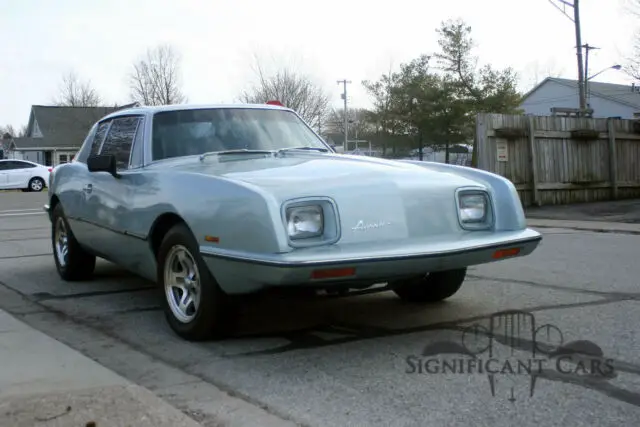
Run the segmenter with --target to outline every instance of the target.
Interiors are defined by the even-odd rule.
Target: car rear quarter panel
[[[54,168],[49,178],[49,202],[50,206],[54,195],[60,202],[66,215],[72,217],[76,217],[81,216],[81,203],[82,187],[85,182],[83,178],[86,174],[86,165],[78,163],[67,163]],[[72,229],[75,223],[71,223]]]

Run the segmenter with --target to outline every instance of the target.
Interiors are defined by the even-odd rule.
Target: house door
[[[45,151],[44,154],[44,165],[47,166],[53,166],[52,159],[52,152],[50,151]]]

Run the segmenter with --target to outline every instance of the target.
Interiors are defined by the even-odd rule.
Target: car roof
[[[292,109],[280,106],[267,104],[171,104],[173,105],[151,106],[142,106],[129,108],[116,111],[100,119],[100,121],[107,119],[124,115],[141,114],[151,115],[159,112],[176,111],[203,109],[263,109],[274,110],[293,111]]]

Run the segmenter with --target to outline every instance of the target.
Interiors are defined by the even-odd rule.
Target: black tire
[[[74,236],[60,204],[57,204],[53,210],[51,218],[52,226],[52,232],[51,236],[54,259],[57,271],[61,278],[66,281],[78,281],[87,280],[91,278],[95,269],[96,257],[83,249],[77,241]],[[62,225],[66,234],[66,245],[67,251],[65,256],[58,245],[58,241],[56,233]]]
[[[39,192],[43,191],[45,187],[45,183],[43,179],[38,177],[33,177],[29,182],[28,186],[27,191],[34,192]]]
[[[453,296],[460,288],[465,279],[467,268],[460,269],[428,273],[425,277],[389,283],[397,296],[406,301],[414,303],[427,303],[438,302]]]
[[[236,310],[231,298],[223,292],[201,257],[196,239],[186,225],[178,224],[171,228],[164,237],[158,251],[157,274],[158,283],[163,296],[163,307],[166,319],[172,330],[183,339],[190,341],[201,341],[227,337],[232,332],[235,321]],[[176,312],[181,312],[176,306],[178,297],[183,291],[167,289],[167,281],[165,276],[166,266],[172,267],[177,265],[173,264],[174,258],[178,252],[187,256],[189,263],[195,267],[199,291],[192,291],[192,295],[199,295],[197,308],[195,304],[192,314],[182,310],[189,318],[180,319]],[[184,282],[186,287],[192,286]]]

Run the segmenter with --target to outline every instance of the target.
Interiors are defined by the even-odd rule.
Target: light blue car
[[[277,105],[236,105],[174,106],[128,108],[107,116],[94,125],[74,161],[55,168],[51,174],[47,209],[51,220],[54,258],[58,273],[65,280],[89,280],[98,256],[157,283],[161,289],[168,323],[178,335],[190,341],[224,337],[231,333],[239,296],[270,289],[345,292],[364,289],[383,284],[403,300],[418,303],[438,302],[455,294],[464,282],[467,267],[531,254],[541,240],[541,234],[528,228],[518,194],[510,181],[482,170],[436,163],[387,160],[337,154],[293,111]]]

